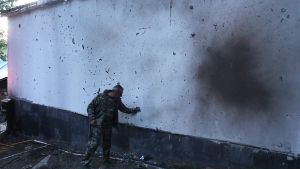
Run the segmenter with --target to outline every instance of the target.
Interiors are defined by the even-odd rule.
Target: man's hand
[[[133,114],[135,114],[141,111],[140,107],[135,107],[137,108],[134,108]]]

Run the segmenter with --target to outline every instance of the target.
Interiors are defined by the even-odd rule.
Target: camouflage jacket
[[[109,96],[108,93],[112,90],[105,90],[104,92],[97,95],[88,106],[87,111],[90,122],[94,120],[93,124],[90,125],[94,125],[99,126],[103,125],[104,120],[107,125],[111,125],[115,127],[117,127],[118,121],[118,110],[119,110],[125,113],[130,114],[136,113],[136,110],[133,108],[128,108],[122,103],[121,98],[114,99]]]

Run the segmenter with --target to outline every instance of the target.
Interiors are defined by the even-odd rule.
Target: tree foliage
[[[14,6],[14,2],[17,0],[0,0],[0,14],[1,12],[1,11],[10,9],[11,8]]]
[[[6,36],[5,38],[3,32],[0,32],[0,59],[4,60],[5,61],[6,61],[7,55],[7,43]],[[0,16],[2,12],[3,11],[8,10],[12,8],[13,6],[14,8],[14,2],[17,0],[0,0]]]
[[[6,61],[7,55],[7,41],[4,39],[0,39],[0,59],[4,60],[5,61]]]

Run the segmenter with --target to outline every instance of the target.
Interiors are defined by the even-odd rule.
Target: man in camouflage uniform
[[[99,144],[102,135],[102,141],[103,155],[104,163],[109,163],[111,142],[112,127],[117,127],[118,123],[118,110],[128,114],[135,114],[140,111],[140,107],[132,108],[128,108],[122,103],[121,98],[123,92],[123,88],[119,83],[111,90],[105,90],[104,92],[97,95],[88,106],[87,111],[89,119],[90,125],[89,139],[84,159],[82,161],[82,165],[88,166],[91,161],[91,159],[95,152]]]

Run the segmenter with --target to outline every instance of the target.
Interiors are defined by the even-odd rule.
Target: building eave
[[[45,8],[62,3],[70,1],[71,0],[47,0],[49,1],[43,2],[39,1],[30,3],[23,5],[12,8],[7,10],[1,11],[0,12],[0,16],[9,17],[22,14],[25,13],[33,11],[33,10]]]

